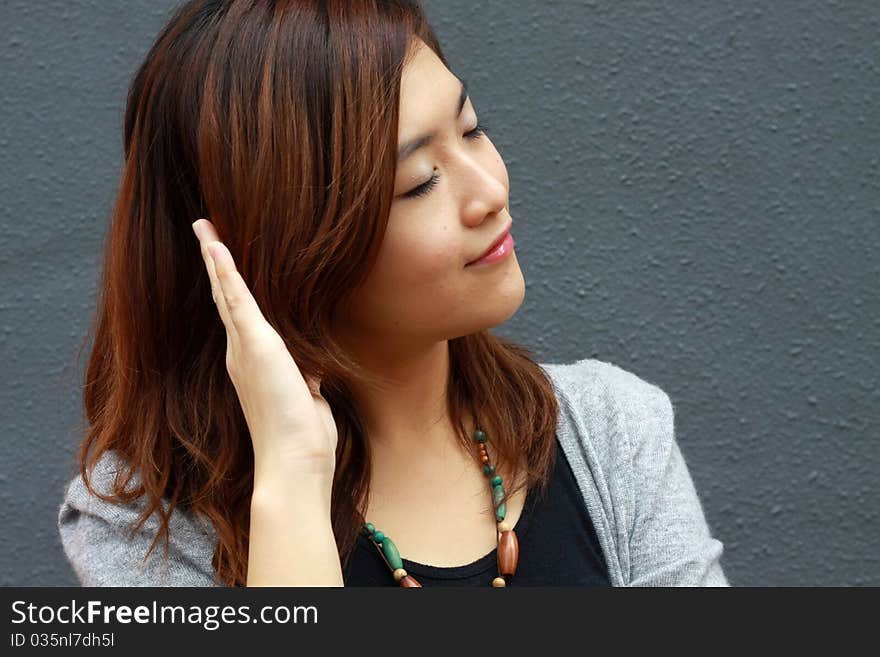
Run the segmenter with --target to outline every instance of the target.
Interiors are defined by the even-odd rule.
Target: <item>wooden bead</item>
[[[405,569],[401,568],[397,568],[394,572],[393,574],[395,581],[399,581],[403,578],[407,576],[407,573]]]
[[[499,570],[502,575],[511,576],[515,574],[518,560],[518,541],[515,533],[512,529],[502,533],[499,541],[498,552],[498,558]]]
[[[484,464],[488,463],[489,459],[488,455],[482,454],[480,458],[482,463]]]
[[[399,580],[400,587],[422,587],[420,583],[411,576],[407,575]]]
[[[506,582],[504,578],[502,577],[497,577],[493,579],[492,584],[493,587],[504,587],[506,586]]]
[[[498,522],[498,531],[502,533],[510,530],[511,529],[509,525],[506,521],[500,521],[502,522]]]

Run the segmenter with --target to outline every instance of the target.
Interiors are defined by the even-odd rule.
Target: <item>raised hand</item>
[[[226,367],[234,386],[250,431],[255,456],[255,478],[262,473],[280,474],[316,474],[332,481],[337,441],[337,428],[329,405],[320,393],[320,381],[310,377],[307,383],[281,337],[265,319],[249,289],[236,267],[231,253],[219,239],[216,229],[208,219],[199,219],[192,225],[198,239],[210,279],[213,298],[227,333]]]

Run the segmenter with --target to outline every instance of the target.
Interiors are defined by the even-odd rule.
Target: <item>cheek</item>
[[[450,228],[437,221],[435,227],[424,228],[429,222],[412,223],[413,229],[407,230],[398,230],[392,234],[387,234],[379,265],[383,272],[383,279],[390,284],[421,288],[426,286],[439,285],[460,269],[464,258],[457,234]]]
[[[462,289],[463,256],[457,243],[450,238],[451,230],[441,230],[417,235],[387,235],[369,287],[366,299],[369,308],[370,322],[378,325],[380,330],[399,330],[401,326],[414,331],[432,331],[449,319],[451,309],[458,307],[465,293]]]

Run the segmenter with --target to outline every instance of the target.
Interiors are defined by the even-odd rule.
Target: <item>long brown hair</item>
[[[347,564],[362,524],[371,471],[365,426],[351,393],[354,382],[376,382],[330,336],[334,309],[364,281],[376,260],[393,199],[401,75],[415,36],[447,63],[418,3],[408,0],[192,0],[178,8],[156,39],[130,85],[124,118],[124,166],[107,237],[95,316],[87,338],[93,337],[83,394],[86,419],[76,464],[90,491],[108,502],[126,503],[146,495],[147,505],[134,531],[156,511],[162,523],[144,559],[163,535],[168,556],[168,519],[175,506],[209,520],[219,536],[212,562],[218,579],[233,587],[246,584],[250,502],[253,489],[253,452],[247,425],[225,365],[226,333],[211,296],[210,284],[190,223],[205,216],[215,224],[268,322],[280,333],[303,375],[318,375],[338,426],[337,464],[332,491],[332,525],[343,564]],[[551,382],[529,349],[484,331],[449,340],[448,410],[463,446],[473,445],[462,420],[467,411],[486,429],[497,466],[525,463],[523,485],[506,487],[508,498],[524,486],[544,491],[554,457],[557,405]],[[128,463],[107,496],[93,489],[88,472],[108,449]]]

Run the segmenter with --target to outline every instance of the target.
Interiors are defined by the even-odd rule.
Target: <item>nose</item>
[[[482,221],[487,215],[501,212],[508,204],[507,172],[503,162],[496,152],[496,157],[490,160],[485,156],[462,155],[461,166],[462,187],[464,191],[464,201],[463,216],[477,222]]]

